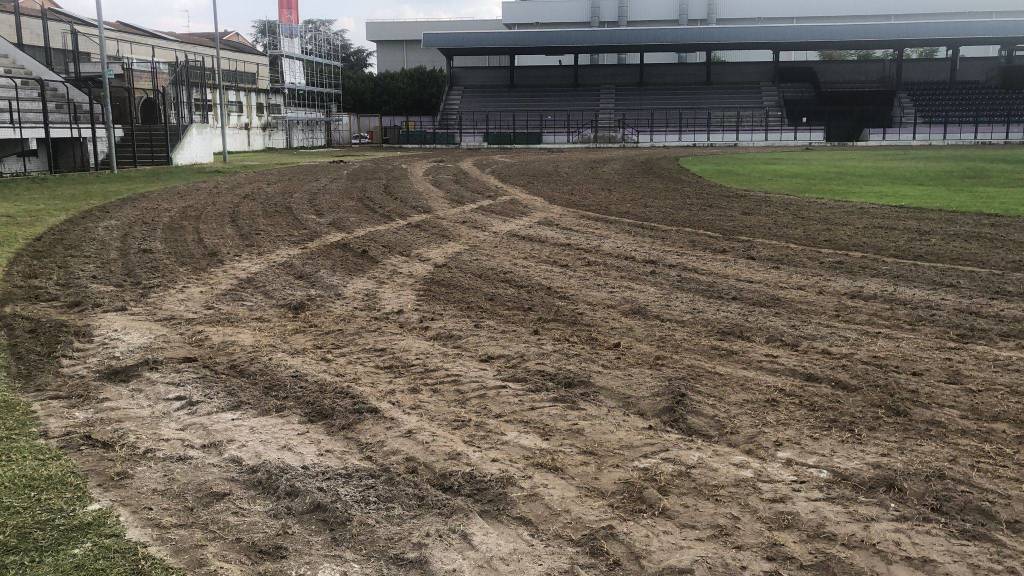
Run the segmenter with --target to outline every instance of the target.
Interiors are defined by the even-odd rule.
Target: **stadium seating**
[[[33,79],[39,77],[20,64],[13,57],[0,53],[0,73],[6,77],[0,82],[0,126],[20,127],[40,127],[44,124],[43,92],[38,82]],[[76,91],[67,91],[61,83],[51,82],[45,86],[46,117],[51,124],[78,129],[83,125],[88,126],[90,111],[88,99]],[[102,116],[98,106],[91,110],[97,122],[102,124]]]
[[[912,103],[913,108],[904,112],[903,119],[905,123],[914,121],[914,112],[919,123],[1002,123],[1010,119],[1016,123],[1024,117],[1024,91],[1005,90],[997,86],[973,82],[964,82],[952,84],[944,82],[919,82],[905,85],[905,93]]]
[[[450,90],[439,119],[442,127],[453,127],[460,124],[463,130],[482,129],[485,125],[508,124],[514,118],[524,130],[532,126],[556,126],[566,123],[596,122],[600,127],[627,126],[643,129],[661,130],[698,123],[703,127],[709,122],[730,126],[740,117],[746,128],[771,126],[779,127],[785,124],[777,90],[770,85],[752,84],[716,86],[612,86],[569,88],[497,87],[455,87]]]

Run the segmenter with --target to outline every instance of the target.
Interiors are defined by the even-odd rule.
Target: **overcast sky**
[[[348,29],[354,42],[373,48],[365,39],[365,22],[369,19],[475,17],[500,17],[501,0],[342,0],[300,0],[300,13],[303,18],[335,18],[341,27]],[[180,31],[209,31],[213,29],[212,0],[103,0],[104,20],[121,20],[161,30]],[[218,0],[221,27],[249,32],[251,21],[258,18],[276,18],[277,0]],[[95,0],[56,0],[67,10],[88,16],[95,16]]]

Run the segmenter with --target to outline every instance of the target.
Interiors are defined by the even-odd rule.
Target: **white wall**
[[[376,44],[376,62],[378,72],[393,71],[420,66],[441,69],[445,68],[445,59],[438,50],[422,48],[421,44],[423,32],[432,31],[458,31],[505,30],[499,19],[462,19],[460,20],[372,21],[366,23],[367,38]],[[475,58],[468,64],[473,66],[488,65],[488,59]]]
[[[209,163],[214,161],[214,156],[223,150],[220,131],[217,127],[204,124],[193,124],[188,128],[172,154],[172,165],[185,165]],[[274,136],[271,130],[266,130],[259,128],[253,128],[248,130],[237,128],[227,128],[228,152],[243,152],[258,151],[266,149]]]

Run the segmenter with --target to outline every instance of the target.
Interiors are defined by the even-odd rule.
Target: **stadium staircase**
[[[601,89],[599,104],[599,108],[597,114],[597,130],[599,134],[609,134],[616,133],[619,128],[616,115],[617,99],[617,88],[613,85],[603,85]]]
[[[177,145],[179,140],[177,126],[169,126],[169,131],[162,125],[124,125],[123,130],[123,135],[117,139],[116,152],[119,167],[125,168],[136,167],[166,166],[171,164],[171,153]],[[101,168],[110,168],[109,160],[105,159],[101,162]]]
[[[455,86],[448,89],[438,120],[441,126],[448,128],[453,127],[457,127],[459,116],[461,112],[461,106],[464,88],[460,86]]]

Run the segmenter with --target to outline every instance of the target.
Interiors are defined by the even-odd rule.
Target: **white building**
[[[857,2],[830,0],[517,0],[502,2],[502,18],[491,20],[457,20],[373,21],[367,23],[367,38],[377,44],[377,70],[386,71],[418,66],[445,68],[445,59],[437,50],[423,48],[420,43],[424,32],[450,31],[543,29],[548,28],[697,26],[720,25],[843,23],[942,20],[1024,18],[1024,2],[1017,0],[864,0]],[[582,64],[637,63],[638,55],[600,54],[587,58]],[[507,57],[469,57],[458,62],[458,66],[507,65]],[[572,56],[519,56],[518,65],[557,64]],[[647,63],[699,60],[703,55],[647,54]],[[999,47],[973,48],[964,55],[996,55]],[[815,59],[815,54],[789,53],[781,55],[784,60]],[[723,58],[758,59],[758,54],[722,54]]]

